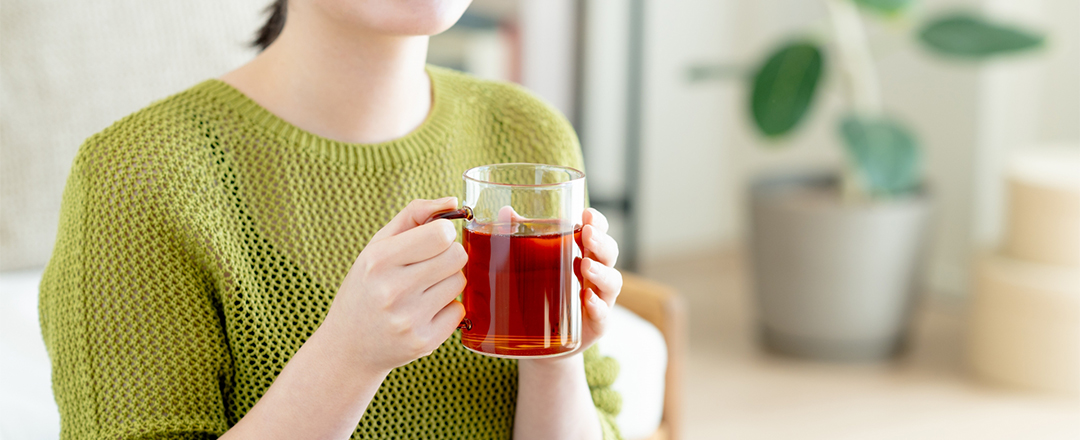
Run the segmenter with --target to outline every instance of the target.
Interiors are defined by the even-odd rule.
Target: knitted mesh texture
[[[87,140],[78,153],[65,190],[57,243],[41,284],[40,319],[53,370],[53,388],[61,413],[63,439],[172,438],[217,438],[255,405],[287,362],[323,321],[342,279],[371,236],[414,198],[462,197],[461,172],[477,165],[505,162],[535,162],[581,167],[581,153],[571,127],[557,111],[516,86],[482,81],[449,70],[429,67],[435,99],[429,118],[415,131],[396,141],[366,145],[340,143],[313,135],[283,121],[222,81],[209,80],[129,116]],[[370,403],[352,438],[510,438],[517,391],[517,362],[477,355],[463,348],[457,332],[431,355],[391,371]],[[609,388],[618,366],[592,352],[586,358],[587,375],[607,439],[619,437],[614,421],[619,399]]]

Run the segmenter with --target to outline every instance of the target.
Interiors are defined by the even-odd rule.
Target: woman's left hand
[[[614,268],[619,252],[618,243],[607,234],[609,225],[605,216],[593,208],[588,208],[583,214],[583,224],[581,234],[581,244],[584,252],[579,266],[575,268],[582,276],[583,283],[581,292],[582,312],[582,341],[578,348],[570,354],[553,358],[522,360],[528,363],[546,364],[571,359],[573,355],[580,353],[591,346],[604,335],[609,312],[614,305],[622,287],[623,281],[620,271]]]
[[[621,273],[613,267],[619,254],[618,244],[609,236],[607,219],[597,211],[590,208],[583,215],[582,239],[583,255],[578,268],[583,280],[582,298],[582,343],[572,354],[551,358],[518,360],[519,376],[517,406],[514,425],[514,439],[544,439],[555,438],[600,439],[604,435],[600,420],[591,410],[594,406],[584,368],[584,360],[580,353],[591,346],[604,335],[610,310],[620,293],[623,281]]]
[[[583,225],[581,233],[583,253],[580,269],[583,279],[583,287],[581,295],[583,312],[582,343],[576,353],[589,347],[604,335],[607,322],[607,317],[621,290],[623,282],[621,272],[614,268],[619,252],[618,243],[607,234],[609,225],[605,216],[595,209],[589,208],[583,214]]]

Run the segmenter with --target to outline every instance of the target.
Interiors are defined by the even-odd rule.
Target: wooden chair
[[[672,288],[630,273],[623,272],[624,284],[617,303],[651,323],[660,330],[667,346],[667,364],[662,418],[660,426],[647,440],[681,440],[682,422],[682,376],[687,346],[687,316],[685,299]]]

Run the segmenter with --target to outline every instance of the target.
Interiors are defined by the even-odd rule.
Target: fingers
[[[454,244],[457,234],[457,229],[450,220],[440,219],[427,224],[417,226],[368,246],[380,249],[379,258],[384,259],[384,263],[391,265],[408,265],[424,261],[442,254]],[[380,250],[392,250],[386,253]]]
[[[619,294],[623,283],[621,272],[614,268],[601,264],[594,260],[588,258],[584,258],[581,263],[583,276],[585,281],[595,287],[595,289],[587,289],[595,291],[601,300],[609,306],[614,305]]]
[[[586,318],[586,323],[593,331],[596,335],[604,335],[606,327],[606,319],[610,311],[613,306],[608,304],[604,301],[590,289],[585,289],[582,294],[583,296],[582,300],[584,307]]]
[[[527,221],[528,219],[523,216],[519,214],[510,206],[504,206],[497,212],[497,223],[511,223]]]
[[[606,319],[611,309],[615,304],[623,283],[621,274],[618,270],[600,263],[589,258],[583,258],[581,268],[585,282],[596,287],[588,287],[582,291],[582,300],[586,318],[586,323],[596,335],[604,335],[606,327]]]
[[[519,224],[528,220],[519,214],[510,206],[504,206],[497,212],[496,230],[493,232],[500,234],[512,234],[516,231]]]
[[[402,278],[421,290],[426,289],[456,273],[460,273],[468,261],[468,255],[460,243],[454,242],[444,251],[429,259],[407,265]]]
[[[420,296],[420,300],[424,307],[431,315],[435,315],[448,304],[456,299],[459,294],[463,291],[466,285],[466,279],[462,272],[458,271],[450,276],[443,279],[426,290]]]
[[[591,225],[598,229],[600,233],[606,234],[609,229],[609,225],[608,221],[604,215],[595,209],[591,208],[587,208],[583,214],[582,219],[585,225]]]
[[[388,223],[371,238],[370,243],[374,243],[399,234],[424,224],[431,215],[441,211],[455,209],[457,208],[457,197],[447,197],[435,200],[416,199],[411,202]]]
[[[433,350],[450,336],[460,323],[465,316],[465,309],[460,301],[453,300],[436,313],[431,322],[430,329],[434,332],[435,338],[439,343],[434,345],[430,350]]]
[[[583,245],[585,249],[585,256],[593,259],[607,266],[614,266],[617,260],[619,253],[618,243],[611,237],[593,225],[587,225],[582,228],[581,236]]]

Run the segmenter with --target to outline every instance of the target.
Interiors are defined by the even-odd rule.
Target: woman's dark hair
[[[275,0],[266,9],[270,16],[267,21],[258,31],[252,45],[261,51],[266,49],[280,34],[285,24],[287,9],[287,0]]]

